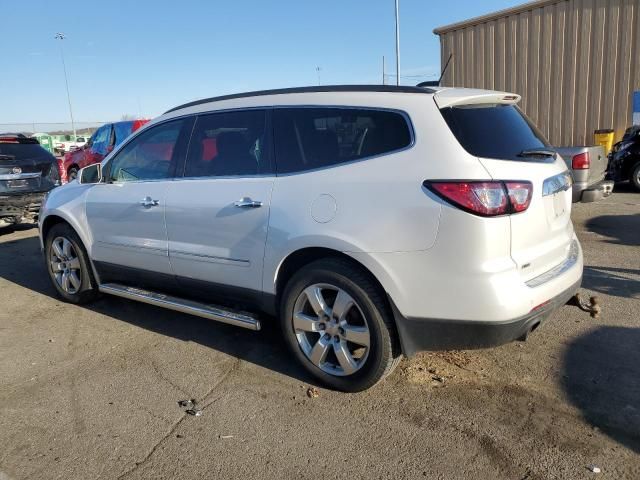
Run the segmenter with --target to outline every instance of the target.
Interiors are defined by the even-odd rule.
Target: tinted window
[[[281,173],[287,173],[325,167],[398,150],[411,145],[411,136],[409,127],[403,115],[393,112],[368,109],[344,108],[284,108],[274,110],[274,129],[277,171]]]
[[[188,177],[245,176],[268,172],[268,151],[265,145],[265,124],[266,112],[259,110],[242,111],[211,114],[198,117],[192,135],[184,175]]]
[[[110,163],[109,172],[109,179],[114,182],[124,182],[144,180],[164,179],[173,176],[175,163],[174,150],[185,121],[181,119],[156,126],[142,133],[126,145],[121,150]]]
[[[465,150],[475,156],[487,158],[513,160],[527,160],[519,155],[523,150],[541,148],[549,148],[548,143],[537,129],[516,106],[508,105],[483,104],[479,105],[459,106],[446,108],[441,111],[449,127]]]
[[[29,159],[29,158],[33,159],[43,157],[48,157],[51,155],[38,144],[22,143],[4,143],[0,142],[0,155],[5,155],[11,157],[16,160]]]

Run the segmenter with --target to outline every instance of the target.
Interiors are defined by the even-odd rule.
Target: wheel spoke
[[[344,373],[348,375],[356,371],[357,369],[357,365],[346,344],[347,342],[339,341],[333,343],[334,351],[339,363],[342,368]]]
[[[343,325],[344,332],[343,336],[347,341],[363,346],[368,347],[370,344],[370,335],[368,330],[366,327],[347,325]]]
[[[57,240],[52,243],[52,247],[54,255],[60,260],[64,259],[64,254],[61,246],[59,240],[58,242]]]
[[[343,290],[339,290],[333,305],[332,309],[332,313],[333,317],[339,321],[343,320],[350,309],[354,304],[354,299]]]
[[[68,272],[64,272],[62,275],[62,285],[61,285],[64,290],[68,292],[70,289],[69,273]]]
[[[63,254],[66,258],[70,258],[71,256],[72,248],[72,244],[65,238],[63,238],[62,243],[62,250]]]
[[[80,278],[79,277],[75,271],[71,271],[68,275],[69,280],[75,291],[76,291],[80,288],[81,282]]]
[[[309,356],[310,360],[317,366],[320,367],[323,362],[324,364],[330,346],[331,338],[327,335],[322,335],[313,348]]]
[[[316,317],[312,317],[299,312],[294,314],[294,318],[293,323],[295,330],[299,330],[307,332],[319,332],[320,328],[319,326],[321,322]]]
[[[319,317],[322,315],[330,315],[330,309],[327,304],[322,294],[321,288],[317,286],[310,286],[305,289],[304,292],[311,306],[314,311]]]
[[[73,258],[67,262],[68,268],[73,269],[71,270],[76,270],[80,269],[80,263],[79,258],[75,257],[77,258]]]

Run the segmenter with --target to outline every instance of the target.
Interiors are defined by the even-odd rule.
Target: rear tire
[[[280,307],[281,327],[287,344],[295,356],[305,369],[330,388],[350,392],[356,392],[368,389],[391,373],[401,358],[401,353],[392,314],[384,293],[367,272],[348,261],[337,258],[328,258],[316,261],[302,268],[288,281],[283,294]]]
[[[53,226],[49,231],[45,240],[45,257],[48,274],[57,293],[63,300],[76,304],[84,304],[95,300],[98,296],[97,284],[94,278],[89,259],[83,244],[76,232],[68,224],[60,223]]]
[[[632,184],[637,191],[640,191],[640,162],[638,162],[632,169],[630,180]]]
[[[76,167],[71,167],[68,172],[67,177],[68,175],[68,181],[70,182],[76,179],[79,171]]]

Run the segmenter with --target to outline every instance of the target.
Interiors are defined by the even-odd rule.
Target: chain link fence
[[[43,133],[51,135],[73,135],[73,128],[71,122],[35,122],[23,123],[0,123],[0,133],[21,133],[27,136]],[[106,120],[104,121],[84,121],[74,122],[76,134],[80,136],[90,136],[98,127],[113,120]]]

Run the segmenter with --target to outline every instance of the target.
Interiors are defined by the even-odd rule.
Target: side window
[[[111,129],[111,125],[104,125],[95,132],[93,139],[92,147],[95,152],[105,155],[107,153],[106,149]]]
[[[199,116],[196,121],[191,138],[184,175],[186,177],[248,176],[269,171],[269,162],[268,150],[265,145],[266,137],[265,133],[266,111],[259,110],[242,111],[217,113]]]
[[[392,152],[409,146],[411,142],[410,128],[403,114],[389,111],[354,108],[277,108],[274,112],[274,135],[276,154],[276,164],[278,173],[290,173],[331,166],[363,158]]]
[[[175,165],[174,150],[185,120],[181,119],[161,124],[142,133],[126,145],[116,155],[110,163],[108,179],[113,182],[123,182],[164,179],[172,177]]]

